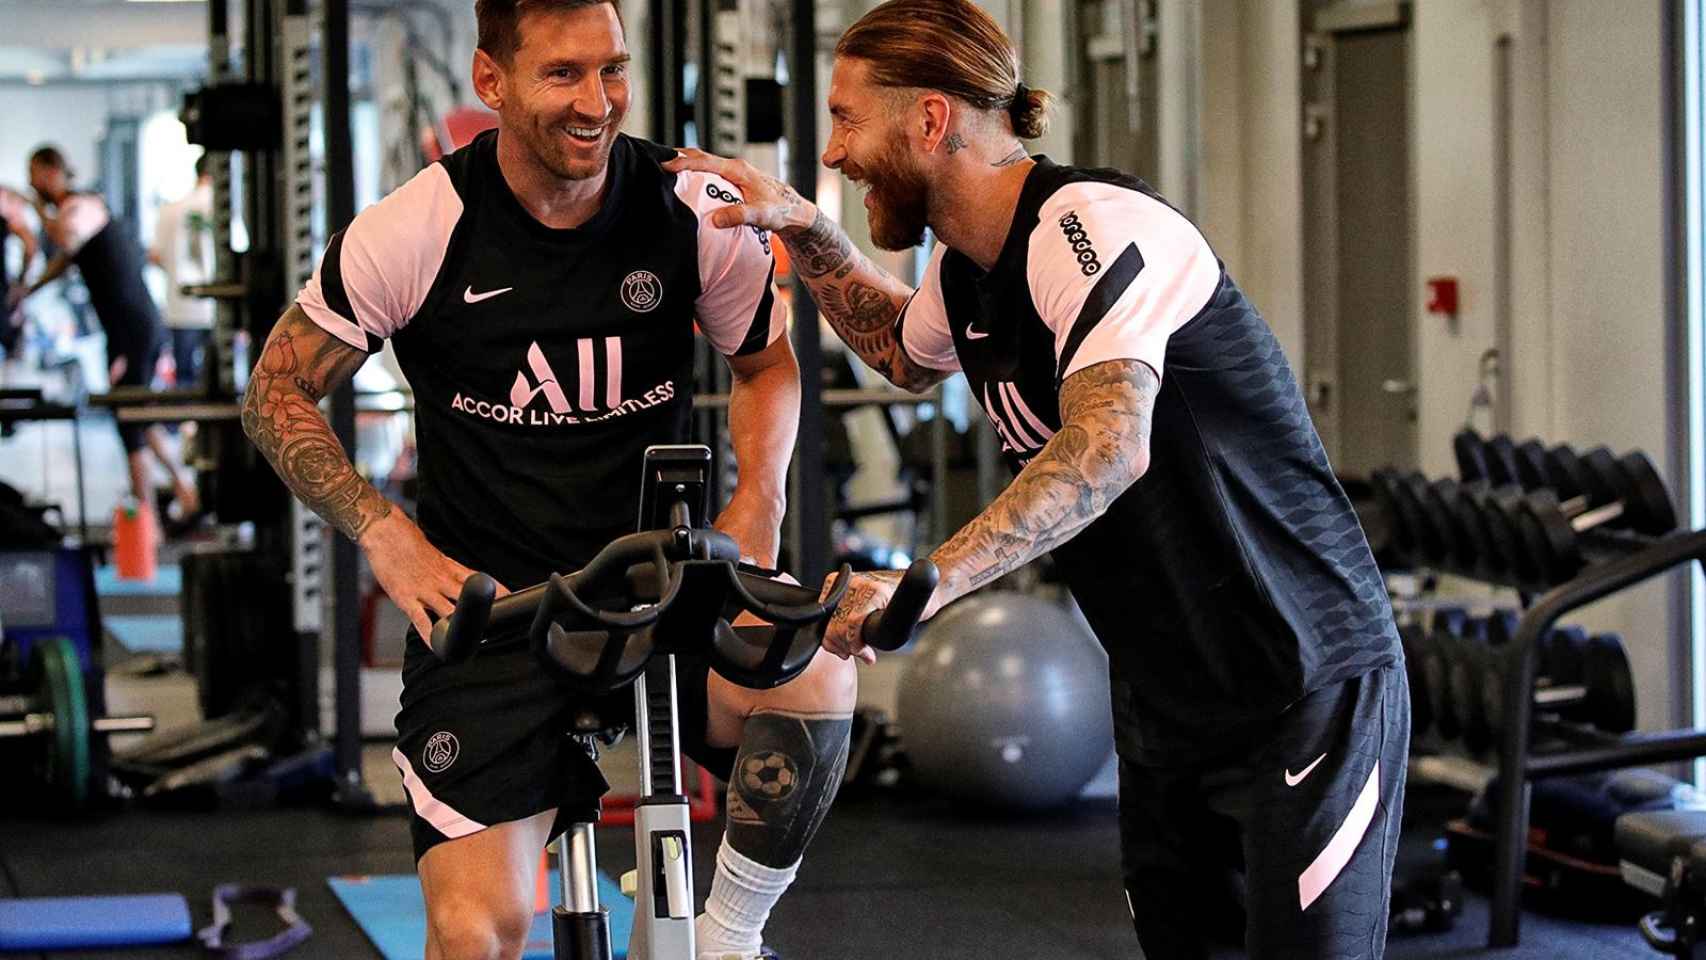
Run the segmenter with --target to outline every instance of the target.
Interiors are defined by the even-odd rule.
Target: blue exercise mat
[[[103,617],[103,625],[126,650],[135,653],[180,653],[183,649],[183,618],[176,614],[166,615],[108,615]]]
[[[163,563],[158,565],[154,579],[147,581],[119,579],[115,566],[99,566],[95,568],[96,593],[101,596],[180,596],[182,581],[180,565]]]
[[[405,874],[333,877],[327,883],[385,960],[423,960],[425,952],[426,912],[417,876]],[[634,912],[633,904],[602,871],[598,878],[600,902],[609,912],[614,957],[625,958]],[[553,960],[551,916],[547,913],[535,916],[523,956],[525,960]],[[548,880],[553,905],[561,902],[557,873],[553,869]]]
[[[190,911],[185,898],[176,894],[0,899],[0,950],[40,950],[161,944],[187,940],[192,934]]]

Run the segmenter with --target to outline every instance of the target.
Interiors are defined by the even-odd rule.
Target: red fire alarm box
[[[1458,279],[1453,276],[1439,276],[1426,279],[1428,294],[1426,309],[1429,313],[1455,316],[1459,309],[1459,294]]]

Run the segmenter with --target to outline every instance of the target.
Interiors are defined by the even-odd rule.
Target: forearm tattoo
[[[854,247],[841,228],[819,211],[809,228],[778,232],[788,249],[796,275],[805,283],[821,312],[844,342],[869,365],[896,385],[915,392],[927,389],[944,378],[942,373],[915,364],[896,339],[894,325],[910,294],[910,289],[885,273]]]
[[[290,490],[325,520],[351,539],[357,539],[371,524],[389,513],[392,505],[358,474],[317,405],[331,386],[347,380],[367,357],[320,330],[294,305],[275,326],[252,373],[242,404],[242,422],[246,434],[272,465]]]
[[[797,862],[826,816],[840,785],[847,762],[851,724],[851,714],[808,714],[764,711],[749,717],[727,793],[727,840],[737,852],[767,867],[785,868]]]
[[[1153,409],[1160,382],[1151,367],[1137,360],[1104,361],[1074,374],[1062,385],[1059,402],[1063,427],[984,511],[949,539],[933,556],[943,574],[945,591],[941,595],[952,598],[1000,577],[1068,541],[1099,516],[1147,470]]]

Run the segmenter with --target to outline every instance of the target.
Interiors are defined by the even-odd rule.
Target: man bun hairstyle
[[[1052,96],[1046,91],[1029,87],[1019,80],[1019,57],[1010,39],[988,13],[970,0],[890,0],[871,10],[846,31],[836,46],[835,55],[869,62],[872,82],[884,87],[934,89],[983,110],[1006,112],[1016,136],[1032,140],[1046,133]]]

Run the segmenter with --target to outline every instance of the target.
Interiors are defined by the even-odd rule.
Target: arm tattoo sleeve
[[[894,325],[912,290],[876,266],[869,258],[855,248],[840,227],[819,211],[810,227],[777,233],[788,249],[797,276],[806,285],[822,313],[844,342],[870,366],[898,386],[918,393],[945,379],[946,374],[917,364],[907,354],[895,335]]]
[[[1060,392],[1062,427],[1007,488],[980,514],[952,537],[933,556],[942,572],[944,588],[937,595],[945,602],[999,577],[1066,542],[1097,518],[1147,470],[1153,406],[1159,387],[1158,377],[1148,365],[1132,359],[1098,363],[1067,378]]]
[[[357,472],[316,404],[323,396],[350,378],[367,356],[319,329],[298,307],[292,306],[275,326],[252,373],[243,401],[242,422],[246,434],[273,466],[290,491],[346,536],[356,540],[367,527],[390,512],[391,504]]]

